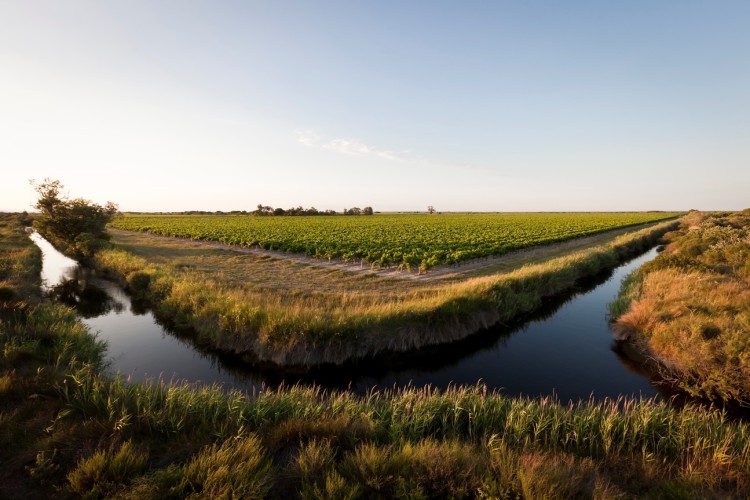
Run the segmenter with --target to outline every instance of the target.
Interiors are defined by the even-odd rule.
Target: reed
[[[599,487],[626,487],[606,473],[606,464],[626,464],[630,468],[657,463],[659,481],[674,477],[675,471],[688,475],[702,488],[744,488],[750,469],[750,429],[745,422],[731,421],[723,411],[688,406],[677,411],[665,403],[648,400],[583,401],[565,406],[550,399],[507,398],[482,386],[456,387],[443,392],[429,388],[374,392],[364,397],[314,388],[293,387],[265,391],[257,395],[225,394],[217,387],[198,390],[188,385],[132,385],[103,380],[93,383],[81,380],[67,384],[69,391],[63,395],[71,407],[108,428],[115,422],[128,423],[117,431],[131,438],[144,435],[171,443],[183,436],[209,435],[219,443],[247,435],[260,437],[253,446],[263,446],[251,456],[276,456],[269,481],[283,489],[285,482],[274,478],[287,477],[295,491],[322,492],[331,487],[367,495],[398,496],[407,491],[420,491],[429,496],[472,496],[486,485],[493,466],[493,449],[500,447],[526,472],[504,473],[513,492],[567,485],[561,466],[573,463],[592,474],[608,478]],[[551,473],[547,485],[529,486],[541,467]],[[223,446],[206,444],[212,455]],[[277,462],[291,453],[292,463]],[[264,470],[266,461],[256,465]],[[118,401],[114,407],[107,401]]]

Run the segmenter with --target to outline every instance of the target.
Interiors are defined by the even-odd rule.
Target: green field
[[[116,228],[170,236],[306,254],[314,257],[364,261],[378,266],[404,265],[408,268],[428,269],[440,264],[452,264],[470,259],[502,254],[523,248],[566,240],[621,227],[658,221],[673,217],[678,213],[641,213],[525,213],[491,214],[383,214],[374,216],[330,217],[268,217],[212,215],[205,216],[155,215],[128,215],[117,219],[110,225]]]

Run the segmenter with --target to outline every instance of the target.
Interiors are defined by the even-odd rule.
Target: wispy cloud
[[[337,138],[330,141],[322,146],[325,149],[349,155],[365,155],[372,154],[376,152],[373,148],[356,139],[351,139]]]
[[[418,161],[418,159],[410,157],[408,151],[402,153],[390,151],[378,151],[377,155],[382,158],[393,161],[400,161],[404,162],[413,161]]]
[[[408,150],[402,151],[396,151],[374,147],[358,139],[340,137],[331,139],[322,136],[312,129],[296,130],[297,142],[306,147],[317,148],[345,155],[360,157],[376,157],[391,162],[404,164],[416,168],[442,169],[451,171],[464,173],[469,172],[489,174],[497,174],[490,170],[468,164],[437,161],[414,153]]]
[[[302,131],[297,131],[297,141],[301,144],[308,147],[316,147],[320,138],[314,131],[310,130],[304,130]]]
[[[307,147],[316,147],[343,154],[357,156],[375,156],[390,161],[397,161],[401,162],[416,161],[419,159],[410,157],[408,151],[403,152],[381,149],[371,146],[357,139],[345,138],[336,138],[328,140],[322,139],[317,133],[312,130],[296,131],[298,142]]]

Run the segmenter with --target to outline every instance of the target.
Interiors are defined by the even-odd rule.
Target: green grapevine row
[[[527,247],[566,240],[625,226],[657,221],[679,215],[675,213],[524,213],[490,214],[382,214],[371,217],[268,217],[213,215],[126,215],[115,220],[111,225],[116,228],[198,240],[218,241],[228,244],[306,254],[317,258],[361,260],[378,266],[403,265],[409,268],[428,269],[439,264],[453,264],[470,259],[501,254]]]

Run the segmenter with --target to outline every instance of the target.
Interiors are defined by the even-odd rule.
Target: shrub
[[[142,298],[146,296],[151,282],[151,275],[142,271],[136,271],[127,275],[127,286],[129,291],[137,298]]]
[[[637,273],[644,274],[663,269],[676,269],[685,272],[692,271],[709,272],[713,269],[690,256],[679,254],[668,254],[662,253],[653,260],[642,265]]]

